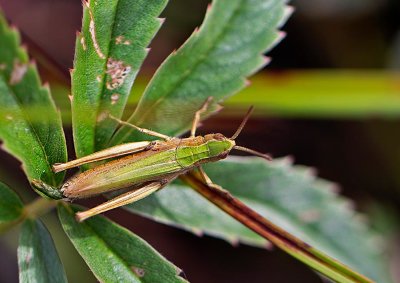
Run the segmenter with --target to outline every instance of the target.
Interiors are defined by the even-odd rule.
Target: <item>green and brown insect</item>
[[[122,124],[130,126],[143,133],[160,138],[160,140],[135,142],[115,146],[72,161],[53,165],[53,171],[58,172],[81,165],[116,157],[125,156],[90,169],[71,178],[58,189],[37,180],[32,182],[35,187],[52,198],[72,200],[89,197],[118,190],[130,190],[106,202],[86,211],[77,213],[76,217],[79,222],[98,214],[137,201],[153,193],[162,188],[179,176],[197,168],[204,181],[218,189],[221,189],[212,182],[202,169],[201,165],[206,163],[213,162],[226,158],[232,149],[244,151],[270,160],[270,156],[253,150],[236,145],[235,140],[242,130],[252,112],[251,107],[235,133],[230,139],[219,133],[202,136],[196,136],[196,132],[200,119],[201,114],[206,111],[212,98],[208,98],[203,105],[195,114],[191,129],[191,135],[187,138],[181,138],[171,137],[112,118]]]

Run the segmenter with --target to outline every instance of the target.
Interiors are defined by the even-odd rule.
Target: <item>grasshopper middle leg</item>
[[[160,138],[164,140],[171,140],[172,138],[172,137],[156,132],[151,130],[139,127],[135,125],[121,120],[111,115],[109,117],[117,122],[122,125],[128,126],[137,130],[142,133]]]
[[[196,133],[196,130],[200,121],[201,115],[202,114],[207,111],[209,104],[212,100],[214,98],[210,96],[210,97],[207,98],[200,109],[196,111],[192,125],[191,130],[191,137],[194,137]]]

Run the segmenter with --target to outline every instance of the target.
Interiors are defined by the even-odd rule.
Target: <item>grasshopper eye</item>
[[[226,137],[220,133],[217,133],[213,135],[213,138],[218,141],[221,141],[226,139]]]

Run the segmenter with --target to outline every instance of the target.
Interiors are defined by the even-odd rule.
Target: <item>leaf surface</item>
[[[55,248],[53,240],[44,225],[38,220],[29,220],[24,221],[19,241],[18,252],[19,276],[19,282],[23,283],[27,282],[31,283],[35,282],[42,283],[52,283],[56,282],[58,283],[67,282],[67,278],[59,257]]]
[[[203,23],[199,30],[195,30],[193,34],[179,50],[171,54],[160,67],[147,87],[134,113],[129,120],[133,124],[169,135],[174,136],[181,134],[189,128],[195,113],[209,96],[214,97],[213,104],[208,113],[209,114],[217,109],[216,104],[224,100],[246,86],[246,78],[264,66],[269,61],[262,54],[267,51],[281,39],[282,35],[277,30],[285,21],[291,11],[282,0],[215,0],[209,8]],[[112,144],[143,139],[143,135],[127,127],[122,127],[113,138]]]
[[[5,230],[10,226],[18,221],[22,218],[23,214],[23,204],[18,195],[7,186],[0,182],[0,233]]]
[[[310,174],[310,169],[299,166],[292,167],[287,159],[278,160],[268,163],[256,158],[236,158],[209,164],[205,167],[208,174],[215,183],[222,186],[273,223],[318,249],[343,262],[358,271],[380,282],[391,282],[387,275],[388,265],[382,252],[377,244],[377,239],[371,230],[357,218],[357,214],[349,208],[349,201],[336,195],[332,190],[333,184],[321,179],[317,179]],[[189,188],[178,184],[173,184],[165,189],[137,203],[127,206],[128,209],[161,222],[180,227],[198,234],[202,232],[222,238],[231,242],[242,242],[260,247],[265,246],[265,241],[246,228],[239,229],[234,221]]]
[[[117,125],[108,117],[109,114],[119,118],[122,114],[128,95],[131,90],[133,82],[148,52],[146,48],[161,25],[162,21],[158,17],[168,0],[99,0],[84,2],[84,13],[81,33],[77,35],[74,66],[72,73],[72,114],[75,148],[78,158],[87,155],[104,147],[108,142]]]
[[[149,282],[147,283],[187,282],[179,276],[180,270],[175,266],[164,258],[147,243],[136,235],[112,222],[103,217],[97,216],[90,219],[82,223],[78,223],[75,219],[74,213],[77,211],[68,206],[60,205],[58,210],[61,223],[66,233],[76,248],[100,282]]]
[[[23,167],[29,179],[39,179],[49,184],[56,186],[62,181],[64,174],[54,174],[51,169],[51,165],[58,162],[65,162],[67,158],[65,141],[60,118],[50,94],[49,87],[41,85],[40,79],[34,63],[30,62],[26,51],[20,47],[20,39],[17,31],[8,27],[0,12],[0,40],[1,44],[0,53],[0,138],[3,142],[3,148],[15,156],[23,163]]]

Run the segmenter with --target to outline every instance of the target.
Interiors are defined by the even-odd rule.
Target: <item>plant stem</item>
[[[24,212],[24,219],[28,218],[33,219],[35,219],[45,214],[55,207],[57,205],[58,201],[54,200],[50,200],[42,197],[40,197],[35,200],[26,206],[25,205]]]
[[[193,172],[179,177],[200,194],[228,214],[252,230],[278,247],[322,274],[337,282],[355,282],[372,283],[373,281],[354,271],[340,262],[328,256],[277,226],[247,206],[242,202],[233,196],[227,191],[217,189],[204,183],[198,173]]]
[[[25,220],[29,218],[30,219],[35,219],[45,214],[52,209],[57,205],[58,201],[54,200],[49,200],[42,197],[40,197],[35,200],[29,204],[25,206],[23,212],[19,218],[14,221],[10,222],[5,225],[0,226],[0,234],[5,232],[16,226]]]

